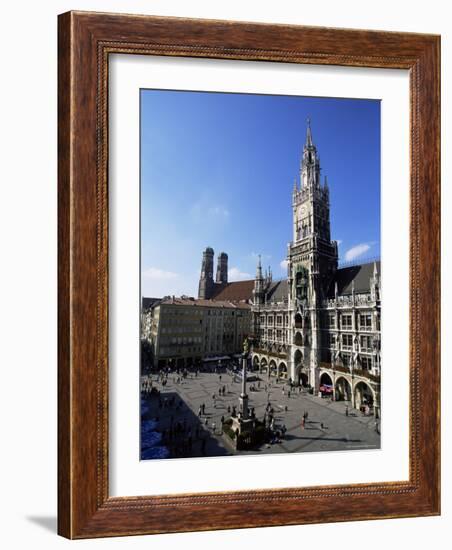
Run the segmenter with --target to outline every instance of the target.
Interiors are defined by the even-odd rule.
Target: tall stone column
[[[242,388],[241,393],[239,399],[239,411],[240,409],[242,419],[245,420],[248,418],[248,396],[246,392],[247,365],[247,355],[244,353],[242,356]]]

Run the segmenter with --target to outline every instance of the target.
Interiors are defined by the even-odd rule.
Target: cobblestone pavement
[[[227,407],[235,405],[238,411],[238,399],[241,389],[241,383],[239,379],[234,382],[233,375],[222,373],[221,377],[217,374],[200,372],[197,377],[192,373],[179,384],[175,374],[170,374],[164,388],[155,375],[151,376],[153,386],[160,390],[162,399],[175,396],[176,403],[180,403],[179,409],[164,407],[159,409],[157,397],[148,398],[149,408],[148,418],[158,417],[157,425],[160,431],[169,428],[172,419],[174,425],[179,420],[192,428],[193,440],[190,450],[185,449],[180,456],[218,456],[232,454],[248,454],[319,451],[333,451],[359,449],[374,449],[380,447],[380,436],[376,430],[376,422],[374,416],[366,416],[351,407],[350,403],[342,401],[336,402],[303,392],[299,393],[297,387],[288,398],[288,385],[283,381],[276,382],[275,378],[268,379],[266,375],[261,375],[258,391],[250,391],[250,384],[257,386],[257,382],[247,383],[247,391],[249,398],[249,407],[254,407],[257,418],[262,420],[268,400],[274,409],[276,426],[286,425],[287,431],[284,438],[280,443],[266,444],[255,450],[249,451],[236,451],[227,436],[221,433],[221,416],[228,417]],[[304,412],[308,412],[308,419],[303,429],[300,423]],[[198,417],[199,406],[205,404],[205,415]],[[226,385],[226,396],[219,396],[219,389]],[[172,457],[177,454],[177,448],[171,450]],[[349,415],[345,414],[348,405]],[[216,397],[214,404],[213,393]],[[213,429],[215,423],[215,434]]]

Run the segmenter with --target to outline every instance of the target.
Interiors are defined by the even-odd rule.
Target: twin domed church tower
[[[209,246],[203,253],[203,257],[199,284],[198,297],[200,299],[209,299],[228,283],[228,255],[222,251],[218,257],[216,276],[216,279],[213,278],[214,261],[214,250]]]

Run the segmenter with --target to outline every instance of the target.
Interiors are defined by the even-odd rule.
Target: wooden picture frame
[[[59,303],[58,326],[58,533],[69,538],[80,538],[360,520],[369,519],[435,515],[440,513],[440,101],[440,37],[431,35],[322,28],[80,12],[70,12],[59,16],[58,173],[58,283]],[[108,487],[108,143],[108,77],[109,55],[115,53],[198,57],[360,67],[408,69],[410,76],[410,322],[410,448],[408,481],[244,491],[136,497],[110,497]]]

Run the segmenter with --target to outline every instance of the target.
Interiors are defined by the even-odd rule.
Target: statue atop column
[[[246,337],[243,343],[243,356],[247,357],[249,353],[249,342],[248,337]]]

